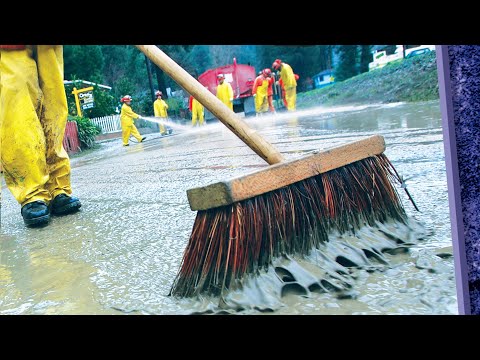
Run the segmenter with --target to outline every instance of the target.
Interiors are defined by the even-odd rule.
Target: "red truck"
[[[207,87],[209,91],[216,95],[216,91],[218,83],[217,76],[219,74],[225,74],[225,81],[229,82],[233,88],[234,94],[233,108],[236,113],[244,112],[246,117],[247,116],[255,115],[255,110],[254,99],[252,95],[252,89],[254,81],[257,75],[253,66],[242,64],[237,64],[235,57],[233,60],[233,64],[226,65],[216,68],[207,70],[198,77],[198,81],[203,85]],[[215,117],[205,108],[205,120],[210,120]]]

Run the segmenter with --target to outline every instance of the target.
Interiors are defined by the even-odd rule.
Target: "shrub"
[[[67,121],[75,121],[77,124],[79,138],[82,150],[84,150],[93,147],[95,143],[95,136],[101,133],[101,128],[90,121],[90,119],[88,118],[77,116],[69,116]]]

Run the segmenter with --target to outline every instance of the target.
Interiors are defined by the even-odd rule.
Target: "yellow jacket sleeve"
[[[136,119],[140,117],[140,115],[136,114],[131,108],[130,106],[125,106],[125,103],[123,107],[122,105],[122,111],[123,115],[124,115],[131,118]]]

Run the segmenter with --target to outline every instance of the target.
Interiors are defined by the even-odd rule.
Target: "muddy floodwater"
[[[282,152],[288,160],[313,152],[378,134],[385,136],[387,156],[401,175],[420,212],[416,211],[401,186],[395,185],[409,218],[409,224],[386,223],[372,228],[364,227],[355,234],[332,234],[327,244],[302,259],[294,256],[277,259],[273,265],[258,276],[245,279],[243,289],[227,293],[222,303],[215,297],[180,299],[167,296],[179,269],[196,214],[189,207],[186,190],[248,173],[268,165],[219,122],[209,122],[205,127],[192,129],[188,124],[171,123],[173,134],[164,138],[157,133],[147,135],[147,141],[139,144],[132,140],[129,147],[122,147],[120,139],[102,142],[100,149],[72,157],[72,188],[83,204],[80,213],[56,218],[45,228],[25,228],[20,213],[20,208],[2,181],[2,209],[0,239],[0,314],[322,314],[458,314],[442,128],[439,101],[420,103],[317,108],[256,118],[247,118],[246,122]]]

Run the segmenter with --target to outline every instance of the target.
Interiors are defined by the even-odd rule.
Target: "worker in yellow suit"
[[[26,226],[43,226],[49,223],[51,215],[63,215],[75,212],[81,207],[80,199],[72,196],[70,159],[62,145],[67,121],[68,109],[64,83],[63,45],[0,45],[0,127],[1,159],[6,185],[21,207],[21,214]]]
[[[121,100],[122,104],[120,118],[122,130],[122,134],[123,146],[129,146],[129,139],[131,134],[136,138],[138,142],[142,142],[147,138],[141,136],[138,130],[134,124],[134,120],[141,117],[133,111],[131,107],[132,97],[129,95],[125,95]]]
[[[217,87],[216,96],[219,99],[233,111],[233,99],[234,95],[233,93],[233,89],[230,83],[226,82],[225,83],[225,78],[224,74],[218,74],[217,77],[219,83]]]
[[[252,94],[254,97],[255,108],[257,116],[268,111],[268,100],[267,95],[269,83],[262,71],[256,78],[253,84],[252,90]]]
[[[200,126],[204,125],[204,106],[196,99],[192,96],[190,96],[189,101],[189,110],[191,111],[192,115],[192,126],[195,127],[197,123],[197,119]]]
[[[287,111],[294,111],[296,108],[296,91],[297,83],[295,75],[290,65],[281,61],[280,59],[276,59],[271,66],[275,70],[279,70],[281,79],[285,90],[285,97],[287,104]]]
[[[154,116],[159,118],[166,119],[168,118],[168,114],[167,112],[168,108],[168,104],[162,99],[162,92],[158,90],[155,94],[157,99],[155,100],[154,105]],[[159,126],[161,135],[167,135],[167,132],[164,124],[159,122]]]

